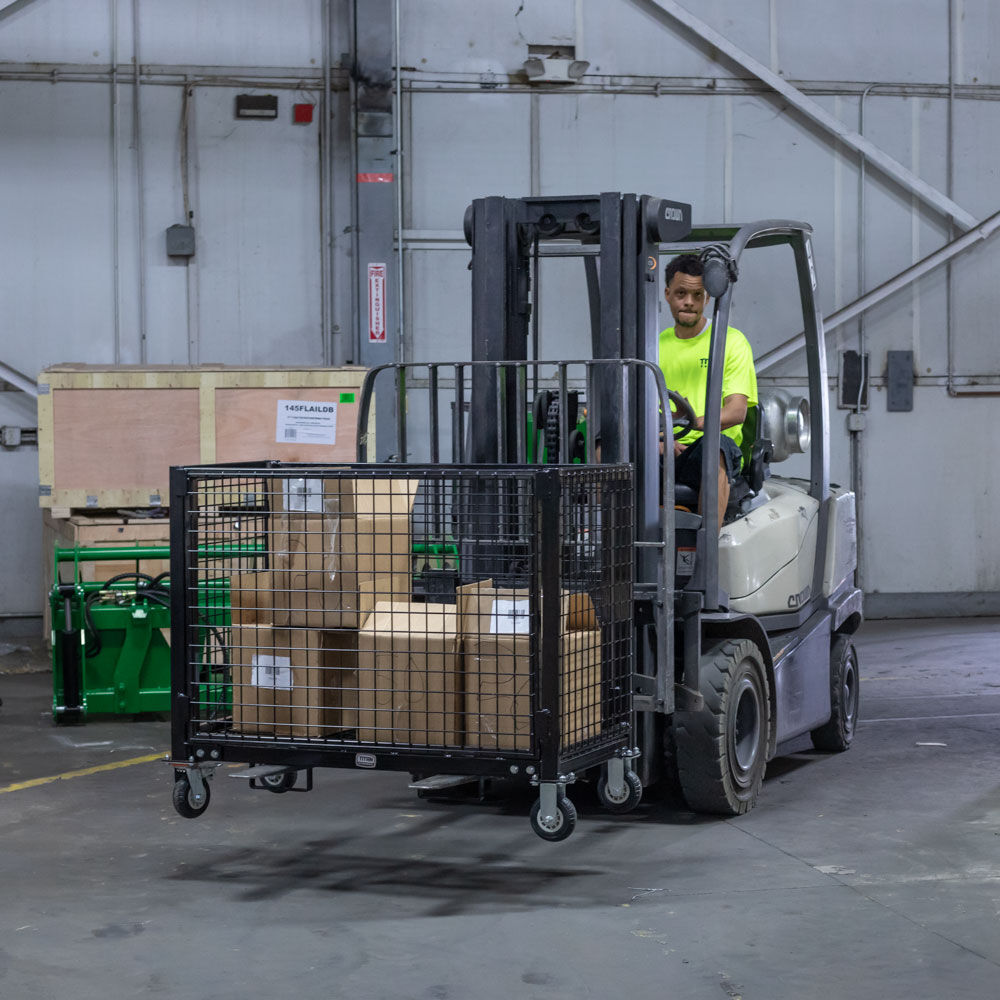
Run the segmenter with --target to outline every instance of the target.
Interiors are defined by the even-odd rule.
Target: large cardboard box
[[[326,694],[323,680],[321,634],[314,630],[276,628],[268,624],[234,625],[231,658],[233,669],[233,730],[244,734],[270,737],[321,738],[325,732],[324,724]]]
[[[494,588],[491,579],[458,588],[459,625],[464,667],[465,740],[466,746],[502,750],[530,750],[531,714],[531,646],[530,623],[531,601],[529,590]],[[559,672],[561,746],[567,746],[591,738],[600,733],[601,639],[592,602],[585,593],[566,593],[561,598]]]
[[[359,633],[358,658],[359,699],[359,739],[364,742],[432,746],[456,746],[461,744],[461,680],[456,611],[455,605],[379,602]]]
[[[287,573],[288,603],[291,626],[324,629],[358,628],[379,601],[406,601],[410,598],[412,548],[410,515],[420,481],[399,479],[313,480],[320,485],[314,492],[283,491],[285,511],[274,516],[273,544],[275,569]]]

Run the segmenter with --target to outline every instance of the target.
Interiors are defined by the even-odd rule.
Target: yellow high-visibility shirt
[[[659,334],[659,362],[667,387],[686,397],[699,417],[705,415],[711,325],[710,321],[697,336],[687,339],[677,337],[673,326],[664,330]],[[743,333],[734,327],[729,327],[727,332],[722,391],[722,399],[734,394],[746,395],[750,407],[757,403],[757,385],[751,346]],[[742,425],[737,425],[723,431],[739,445],[742,441]],[[702,435],[701,431],[693,430],[681,439],[681,443],[688,445]]]

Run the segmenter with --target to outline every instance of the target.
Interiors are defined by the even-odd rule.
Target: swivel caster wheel
[[[597,796],[604,809],[611,813],[620,814],[628,813],[637,807],[642,798],[643,788],[637,773],[628,770],[624,774],[624,782],[621,791],[614,795],[610,792],[607,774],[603,773],[596,787]]]
[[[530,821],[533,831],[544,840],[555,842],[564,840],[570,836],[575,828],[577,820],[577,812],[571,801],[566,796],[558,798],[555,815],[547,817],[541,816],[541,799],[535,801],[530,812]]]
[[[192,819],[201,816],[208,807],[210,799],[210,790],[207,782],[203,783],[204,791],[200,803],[195,800],[189,779],[185,776],[175,779],[172,796],[172,803],[177,813],[184,818]]]

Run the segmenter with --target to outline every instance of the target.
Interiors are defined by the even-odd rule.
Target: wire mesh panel
[[[413,767],[415,760],[444,757],[461,771],[498,771],[507,759],[570,758],[628,742],[630,714],[632,533],[631,470],[627,467],[454,467],[398,466],[309,467],[272,464],[249,467],[201,467],[177,471],[172,524],[175,578],[185,582],[174,603],[174,754],[188,757],[195,744],[210,745],[217,756],[265,761],[269,751],[308,750],[312,763],[355,766],[360,750],[371,750],[372,766]],[[544,635],[556,637],[547,657]],[[547,520],[557,526],[542,537]]]

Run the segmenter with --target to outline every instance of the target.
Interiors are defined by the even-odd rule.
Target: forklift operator
[[[696,428],[674,442],[675,481],[698,491],[700,487],[700,474],[710,339],[710,321],[703,315],[709,299],[703,285],[703,264],[695,254],[684,254],[673,259],[665,269],[665,297],[676,325],[660,332],[658,361],[668,387],[686,397],[698,418]],[[730,484],[739,474],[742,462],[742,427],[749,406],[757,404],[757,387],[751,347],[743,333],[730,326],[727,331],[722,391],[721,424],[722,429],[718,481],[718,522],[721,529],[730,494]]]

